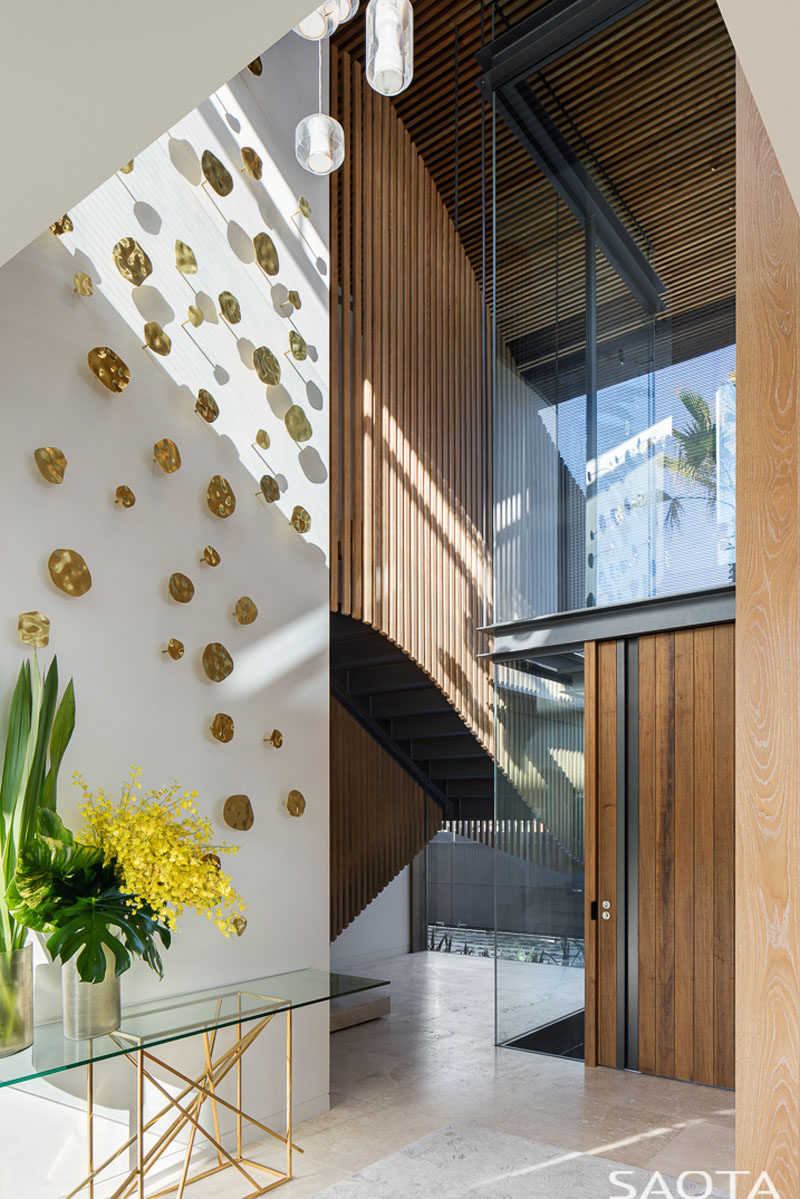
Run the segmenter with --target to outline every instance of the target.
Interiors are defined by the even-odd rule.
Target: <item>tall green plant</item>
[[[15,919],[9,907],[6,892],[13,881],[20,854],[32,842],[38,831],[39,811],[44,810],[55,811],[57,774],[74,729],[75,717],[74,687],[70,680],[59,705],[57,660],[54,658],[43,681],[35,654],[32,665],[28,660],[21,667],[10,707],[0,795],[0,951],[20,949],[26,941],[28,930]]]

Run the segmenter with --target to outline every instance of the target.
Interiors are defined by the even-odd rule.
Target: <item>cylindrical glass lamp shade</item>
[[[405,90],[411,83],[413,76],[413,10],[409,0],[370,0],[366,17],[366,74],[369,85],[377,92],[386,96],[394,96]]]
[[[335,119],[325,113],[315,113],[304,118],[296,127],[295,139],[296,157],[300,165],[309,172],[319,176],[327,175],[338,169],[343,164],[345,153],[345,141],[343,128]]]
[[[340,10],[342,6],[341,0],[326,0],[322,4],[294,27],[294,31],[306,40],[319,41],[333,34],[336,30],[340,22]]]
[[[356,14],[359,8],[360,0],[339,0],[339,25],[343,24],[352,19]]]

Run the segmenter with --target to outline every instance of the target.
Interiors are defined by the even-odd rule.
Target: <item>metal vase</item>
[[[88,983],[81,980],[77,971],[76,960],[77,955],[67,961],[62,968],[63,1035],[69,1040],[87,1040],[110,1033],[119,1027],[121,1015],[120,980],[115,974],[113,958],[106,949],[106,972],[103,981],[98,983]]]
[[[30,942],[21,949],[0,952],[0,1058],[12,1055],[30,1046],[33,1041],[33,987],[32,946]]]

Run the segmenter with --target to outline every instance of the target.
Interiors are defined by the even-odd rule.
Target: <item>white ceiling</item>
[[[278,39],[314,7],[314,0],[155,0],[121,3],[116,0],[25,1],[4,4],[0,23],[0,159],[4,177],[0,227],[0,265],[176,122]]]
[[[800,87],[798,83],[798,57],[800,53],[800,0],[717,0],[745,75],[769,134],[784,175],[799,211],[800,205]]]

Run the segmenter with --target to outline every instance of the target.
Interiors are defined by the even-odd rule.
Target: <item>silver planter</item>
[[[106,972],[103,981],[98,983],[88,983],[81,980],[77,972],[76,961],[77,955],[67,961],[62,967],[62,1000],[64,1037],[73,1040],[87,1040],[104,1035],[118,1029],[121,1018],[120,980],[114,973],[114,959],[106,949]]]
[[[14,1054],[30,1046],[33,1041],[33,989],[32,946],[30,942],[21,949],[0,952],[0,1058]]]

